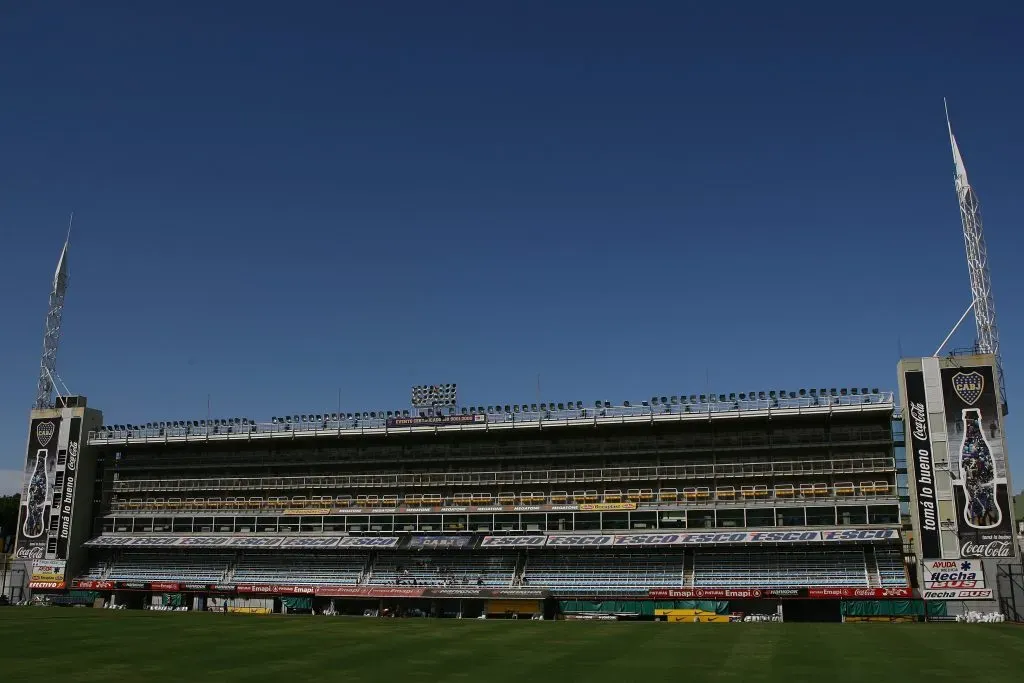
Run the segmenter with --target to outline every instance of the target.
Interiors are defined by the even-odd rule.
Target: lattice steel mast
[[[55,273],[49,298],[49,305],[46,322],[37,391],[34,408],[39,409],[53,406],[52,395],[56,374],[56,363],[61,331],[62,314],[68,282],[68,256],[73,213],[69,221],[67,237],[60,255]]]
[[[976,324],[977,346],[981,352],[994,354],[996,359],[996,369],[1003,414],[1007,413],[1008,409],[996,317],[987,252],[979,201],[967,177],[966,169],[950,124],[947,105],[946,116],[955,168],[955,184],[962,222],[971,287],[974,300],[974,313]]]

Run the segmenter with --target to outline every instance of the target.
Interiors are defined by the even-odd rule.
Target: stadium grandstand
[[[905,599],[912,595],[901,532],[900,477],[906,466],[897,460],[902,423],[894,420],[893,393],[857,388],[660,397],[616,406],[604,401],[457,407],[287,416],[262,423],[251,419],[185,420],[109,426],[79,398],[76,409],[87,416],[81,460],[91,462],[90,492],[79,491],[65,581],[37,588],[83,593],[134,608],[169,600],[201,609],[280,611],[291,607],[359,613],[369,610],[472,616],[488,613],[555,616],[566,601],[647,605],[711,600],[763,614],[785,610],[788,619],[839,619],[842,599]]]

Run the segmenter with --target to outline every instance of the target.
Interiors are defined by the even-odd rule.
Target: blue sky
[[[535,401],[538,373],[545,400],[635,400],[659,394],[724,391],[854,385],[895,389],[898,354],[930,354],[971,300],[941,100],[948,96],[955,130],[984,210],[1012,413],[1007,426],[1011,449],[1024,430],[1021,234],[1024,176],[1024,53],[1018,34],[1024,8],[1011,4],[929,10],[859,2],[843,14],[828,4],[593,2],[456,2],[292,3],[133,3],[5,5],[0,26],[0,227],[0,306],[5,318],[0,343],[0,471],[20,469],[37,372],[47,293],[69,211],[77,212],[59,374],[114,423],[205,417],[210,394],[214,416],[255,416],[335,410],[339,389],[346,410],[401,408],[413,383],[457,381],[466,404]],[[1014,455],[1017,484],[1024,480],[1024,458]],[[953,345],[971,343],[969,324]]]

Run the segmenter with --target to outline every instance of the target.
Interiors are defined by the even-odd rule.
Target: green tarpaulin
[[[162,605],[170,607],[181,607],[184,603],[182,594],[163,594],[162,599]]]
[[[894,616],[924,616],[927,608],[927,615],[933,617],[946,616],[946,603],[941,601],[903,600],[880,600],[876,601],[864,600],[846,601],[841,603],[841,611],[844,616],[856,616],[860,617],[875,616],[887,617]]]
[[[282,597],[281,600],[282,605],[290,610],[310,610],[312,607],[312,598],[308,597]]]

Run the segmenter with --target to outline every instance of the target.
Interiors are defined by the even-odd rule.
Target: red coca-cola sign
[[[76,580],[73,585],[75,588],[89,590],[112,590],[114,587],[114,581],[84,580]]]

